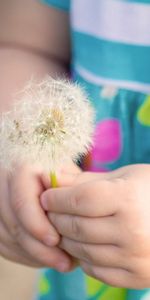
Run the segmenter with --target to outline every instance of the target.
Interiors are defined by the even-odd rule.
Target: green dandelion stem
[[[52,188],[54,188],[58,187],[58,184],[56,174],[55,172],[50,172],[50,180]]]

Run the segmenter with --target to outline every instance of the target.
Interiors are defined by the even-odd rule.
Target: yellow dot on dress
[[[93,278],[86,275],[85,277],[85,281],[86,283],[88,296],[93,296],[99,291],[103,284],[99,281]]]
[[[47,278],[43,275],[40,279],[39,282],[38,291],[39,289],[39,294],[42,295],[46,295],[50,292],[51,288],[51,285]]]
[[[140,107],[137,113],[137,118],[140,123],[145,126],[150,126],[150,96],[147,96],[144,102]]]

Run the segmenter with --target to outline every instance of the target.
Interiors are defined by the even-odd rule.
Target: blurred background
[[[0,300],[31,300],[34,294],[34,287],[35,285],[37,272],[36,269],[29,268],[24,266],[20,266],[19,264],[12,263],[8,261],[7,261],[0,257]]]

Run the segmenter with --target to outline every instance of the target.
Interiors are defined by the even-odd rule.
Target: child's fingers
[[[46,267],[55,268],[63,272],[68,271],[71,269],[72,265],[72,261],[69,255],[68,255],[62,250],[57,247],[48,247],[42,244],[38,241],[29,235],[28,234],[28,233],[23,230],[22,229],[22,233],[18,237],[18,242],[29,256],[31,257],[33,262],[41,265],[41,267]]]
[[[14,209],[17,214],[17,217],[21,224],[20,226],[23,226],[25,230],[26,230],[33,236],[37,239],[41,241],[48,246],[53,246],[59,243],[59,236],[55,229],[48,220],[47,217],[42,209],[39,205],[38,203],[34,202],[30,203],[30,198],[27,194],[26,196],[28,199],[20,199],[20,202],[19,207],[15,206],[16,204],[16,199],[13,199],[14,205]],[[34,198],[33,201],[35,200]]]
[[[20,263],[30,266],[37,267],[39,267],[40,266],[34,263],[33,264],[33,260],[31,256],[25,252],[21,245],[19,245],[19,241],[13,238],[13,236],[11,236],[10,231],[9,232],[3,223],[4,222],[0,222],[0,251],[1,255],[7,259]]]
[[[52,267],[61,269],[61,266],[65,264],[65,267],[67,264],[66,270],[69,270],[72,266],[71,258],[61,250],[55,247],[50,247],[46,246],[31,235],[30,232],[25,230],[15,217],[9,206],[6,205],[6,210],[8,207],[8,218],[5,223],[7,227],[6,229],[2,222],[0,225],[0,239],[1,243],[0,248],[0,253],[6,258],[32,266],[39,267]],[[59,264],[61,265],[59,268]]]
[[[61,170],[57,175],[58,183],[59,187],[70,186],[84,183],[89,182],[91,182],[91,180],[98,180],[102,181],[107,180],[114,180],[121,177],[126,176],[127,170],[127,168],[125,167],[114,170],[110,172],[100,172],[96,173],[86,172],[82,171],[78,166],[72,163],[68,166],[61,169]],[[47,189],[51,186],[49,185],[51,184],[47,185]]]
[[[119,209],[120,197],[122,197],[122,189],[114,181],[106,180],[95,180],[95,176],[91,181],[70,187],[51,189],[44,192],[41,197],[41,203],[43,208],[48,211],[65,214],[69,214],[87,217],[102,217],[112,215],[116,213]]]
[[[69,215],[57,214],[53,213],[49,213],[49,217],[52,223],[61,235],[76,241],[81,242],[96,244],[118,244],[120,240],[120,229],[117,222],[115,222],[114,217],[110,216],[111,217],[99,218],[89,218],[77,216]]]
[[[23,264],[29,266],[34,267],[38,267],[36,268],[40,267],[40,265],[36,263],[33,262],[31,258],[29,259],[23,255],[24,254],[18,252],[17,254],[17,251],[12,249],[13,248],[8,248],[7,246],[0,242],[0,250],[1,256],[5,257],[4,258],[14,262]]]
[[[59,236],[54,227],[50,223],[41,206],[39,202],[39,197],[42,190],[42,185],[40,181],[40,175],[32,171],[25,167],[26,168],[19,168],[18,173],[16,172],[15,176],[9,180],[10,204],[16,217],[24,228],[26,230],[33,236],[44,243],[49,246],[56,245],[59,241]]]
[[[128,270],[120,268],[99,267],[95,265],[96,266],[94,266],[83,261],[80,262],[81,266],[85,272],[86,273],[90,276],[91,276],[100,280],[106,284],[110,285],[114,287],[129,288],[134,288],[136,289],[144,288],[142,285],[142,280],[138,280],[138,277],[135,281],[134,274],[130,273]]]
[[[80,243],[66,238],[62,238],[62,240],[60,244],[61,249],[65,250],[68,253],[79,260],[82,260],[92,264],[92,265],[96,265],[101,267],[105,267],[124,268],[125,264],[124,257],[122,256],[122,252],[119,247],[118,247],[114,245],[94,245],[86,243]]]

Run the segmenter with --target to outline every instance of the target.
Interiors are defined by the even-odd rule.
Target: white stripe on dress
[[[143,93],[148,94],[150,94],[150,84],[143,84],[139,82],[135,82],[120,80],[115,80],[98,76],[90,72],[84,68],[78,65],[75,65],[74,67],[76,72],[86,81],[95,85],[104,86],[110,86],[120,88],[128,89],[134,91]]]
[[[98,38],[106,39],[107,40],[125,43],[150,46],[150,4],[145,4],[129,2],[126,2],[118,0],[73,0],[72,3],[72,22],[73,28],[77,31],[92,35]]]

